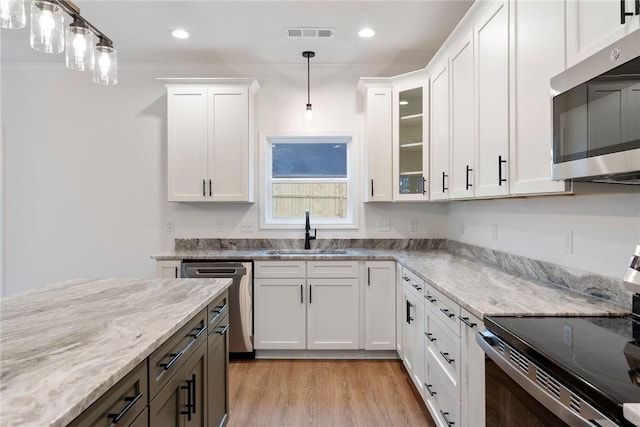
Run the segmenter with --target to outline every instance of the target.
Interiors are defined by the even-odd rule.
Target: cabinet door
[[[167,92],[168,108],[168,201],[206,201],[207,161],[208,132],[207,125],[207,88],[179,87],[170,87]]]
[[[568,183],[551,180],[552,117],[549,87],[551,77],[563,71],[564,67],[565,45],[556,41],[562,40],[564,31],[564,3],[555,1],[541,2],[517,1],[510,4],[512,42],[511,57],[512,61],[511,106],[511,129],[509,149],[510,162],[509,173],[509,189],[511,194],[532,194],[565,192],[571,187]],[[544,24],[544,31],[540,31],[540,26]]]
[[[452,53],[450,61],[451,79],[451,163],[450,198],[466,198],[473,197],[475,184],[474,175],[475,164],[474,153],[474,76],[473,43],[472,36],[470,33]]]
[[[403,362],[416,387],[422,396],[424,396],[424,302],[415,295],[405,285],[404,292],[404,305],[403,332],[404,354]]]
[[[461,309],[460,319],[463,325],[461,331],[461,376],[460,380],[461,390],[461,425],[473,425],[479,427],[484,427],[485,418],[485,354],[476,341],[476,333],[485,329],[484,328],[482,321],[465,310]]]
[[[188,414],[183,414],[185,418],[185,427],[199,427],[206,426],[207,420],[207,381],[208,377],[207,344],[203,343],[185,363],[182,388],[187,387],[191,389],[186,389],[187,393],[187,407],[185,412],[191,412]]]
[[[256,279],[254,285],[255,294],[254,305],[255,328],[254,333],[254,348],[259,349],[306,349],[306,298],[305,279]]]
[[[156,263],[156,278],[177,278],[181,277],[180,270],[181,265],[181,261],[168,261],[158,260]]]
[[[403,304],[402,309],[403,313],[402,322],[402,331],[403,353],[402,361],[407,371],[411,376],[414,368],[416,342],[415,344],[415,318],[416,314],[415,307],[415,301],[405,286],[403,289]]]
[[[308,300],[307,323],[308,349],[359,349],[359,279],[349,279],[337,278],[335,279],[308,279]]]
[[[411,86],[394,88],[393,98],[394,102],[394,133],[393,137],[394,155],[394,200],[428,200],[428,190],[426,181],[429,162],[428,157],[429,150],[428,141],[428,123],[426,119],[428,115],[428,85],[425,81]]]
[[[209,88],[209,139],[208,176],[211,181],[210,196],[211,201],[227,201],[246,202],[250,201],[249,188],[249,112],[248,89],[243,87],[230,87],[226,88]]]
[[[150,403],[149,408],[150,413],[149,418],[150,425],[154,427],[184,427],[185,420],[181,412],[186,411],[186,390],[180,388],[184,385],[182,369],[174,375],[153,399]]]
[[[474,192],[476,197],[503,195],[508,194],[509,156],[509,12],[509,2],[500,1],[494,4],[486,15],[479,21],[475,28],[476,70],[476,135],[476,158],[474,176]]]
[[[149,427],[149,413],[148,408],[145,407],[144,411],[128,426],[130,427]]]
[[[567,67],[570,67],[626,35],[640,28],[640,16],[635,13],[635,0],[575,0],[566,0],[566,9],[567,13],[566,20],[567,62]],[[621,9],[624,5],[624,11],[634,13],[634,15],[625,17],[625,24],[621,23]]]
[[[374,261],[365,263],[367,274],[365,292],[365,350],[393,350],[396,346],[395,314],[396,298],[395,262],[389,261]]]
[[[368,88],[366,97],[365,142],[367,161],[367,190],[365,194],[365,201],[369,202],[380,201],[392,201],[392,89],[388,88]]]
[[[429,183],[431,200],[441,200],[449,198],[450,172],[450,135],[449,68],[447,61],[440,67],[435,67],[431,80],[431,142],[430,146],[431,150],[430,180]]]
[[[208,338],[208,389],[207,393],[208,401],[208,427],[217,427],[223,425],[228,417],[229,410],[228,387],[228,320],[212,331]]]
[[[404,289],[402,277],[403,269],[401,265],[397,262],[396,266],[395,279],[396,287],[396,322],[395,320],[396,328],[396,349],[401,360],[404,360],[404,337],[403,337],[405,313],[405,301],[403,289]]]

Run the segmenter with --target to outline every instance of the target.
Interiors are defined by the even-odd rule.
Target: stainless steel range
[[[477,340],[490,359],[530,395],[566,424],[573,426],[602,426],[633,425],[623,417],[623,403],[640,403],[640,292],[640,245],[631,259],[625,281],[626,287],[634,293],[632,314],[622,317],[530,317],[490,316],[485,319],[485,331],[478,333]]]

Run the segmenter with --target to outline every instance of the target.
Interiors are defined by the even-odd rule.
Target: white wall
[[[577,195],[461,202],[450,202],[448,225],[448,235],[450,239],[507,252],[571,267],[590,272],[621,279],[636,245],[640,244],[640,189],[630,186],[577,183],[575,187]],[[565,242],[566,230],[571,230],[573,237],[573,254],[565,253]],[[497,227],[497,240],[494,240],[494,223]]]
[[[303,238],[303,230],[240,233],[240,222],[247,219],[258,225],[258,204],[220,204],[170,203],[166,201],[166,89],[154,78],[167,76],[167,72],[136,70],[121,73],[117,87],[103,87],[93,84],[88,75],[60,69],[13,69],[4,67],[2,77],[2,108],[5,127],[5,295],[11,295],[55,281],[79,277],[152,277],[155,266],[149,255],[173,248],[174,237]],[[359,230],[318,230],[318,238],[344,237],[349,238],[445,237],[447,206],[439,204],[381,204],[364,206],[358,198]],[[336,67],[321,68],[312,75],[311,99],[315,113],[312,130],[352,130],[362,132],[362,100],[356,90],[359,74]],[[296,69],[243,70],[243,76],[257,76],[262,88],[258,95],[258,129],[303,129],[302,115],[306,101],[306,66]],[[392,231],[377,232],[378,218],[390,219]],[[419,232],[409,233],[411,219],[419,219]],[[175,232],[164,231],[171,220],[175,225]],[[224,232],[216,232],[219,221],[224,224]]]

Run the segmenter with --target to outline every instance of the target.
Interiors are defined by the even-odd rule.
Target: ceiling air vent
[[[335,34],[334,29],[330,28],[287,28],[287,34],[289,38],[333,38],[334,34]]]

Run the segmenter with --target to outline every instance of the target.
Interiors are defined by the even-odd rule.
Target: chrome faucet
[[[305,245],[304,249],[310,249],[310,244],[311,240],[315,240],[316,238],[317,233],[317,229],[314,229],[314,234],[312,237],[310,234],[310,222],[309,217],[310,213],[308,209],[305,212]]]

